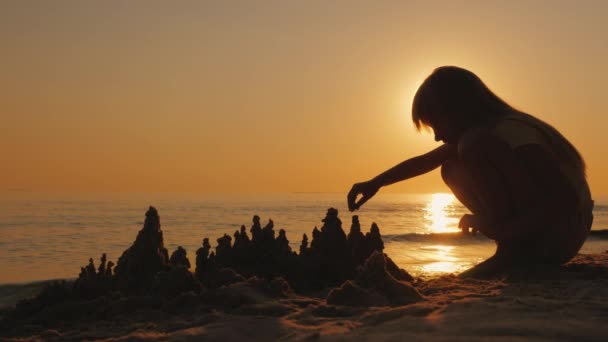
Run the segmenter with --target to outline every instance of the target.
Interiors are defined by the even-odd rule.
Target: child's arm
[[[393,167],[368,181],[354,184],[347,197],[349,210],[352,211],[357,209],[373,196],[382,187],[426,173],[440,166],[447,160],[456,154],[456,148],[451,145],[445,144],[425,154],[408,159]],[[357,195],[362,195],[361,199],[357,202]]]

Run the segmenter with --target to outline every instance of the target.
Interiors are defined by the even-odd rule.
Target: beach
[[[608,164],[606,156],[608,49],[608,1],[196,1],[8,1],[0,3],[0,72],[0,341],[544,341],[608,341]]]
[[[495,340],[547,340],[606,340],[608,317],[608,253],[588,255],[581,254],[565,266],[550,271],[525,273],[517,276],[486,280],[464,280],[449,274],[424,281],[415,280],[414,285],[425,298],[420,302],[403,306],[355,307],[328,304],[322,296],[303,296],[287,292],[259,292],[246,282],[233,284],[214,294],[222,298],[221,303],[209,301],[209,293],[197,295],[188,292],[167,302],[142,304],[146,300],[139,298],[140,309],[129,310],[111,317],[97,319],[85,318],[70,322],[60,322],[42,329],[34,324],[14,327],[11,334],[25,340],[96,340],[119,341],[152,340],[192,341],[199,340],[393,340],[448,340],[452,341]],[[70,307],[77,312],[91,306],[111,304],[93,301]],[[135,298],[129,303],[114,304],[113,308],[139,303]],[[3,339],[12,339],[3,332]]]
[[[131,246],[123,252],[116,265],[103,256],[100,263],[90,260],[76,279],[0,285],[0,337],[4,340],[96,340],[119,341],[160,340],[184,341],[209,340],[450,340],[605,340],[608,316],[608,251],[579,255],[563,266],[536,266],[497,275],[487,279],[462,279],[454,272],[410,273],[406,267],[394,263],[377,227],[361,228],[359,220],[342,224],[336,209],[329,208],[321,226],[313,232],[310,244],[302,242],[298,254],[292,251],[282,229],[277,234],[271,221],[262,228],[259,217],[254,217],[250,240],[246,229],[236,233],[233,245],[226,234],[212,251],[208,242],[196,251],[195,266],[190,264],[184,250],[177,249],[170,257],[164,242],[158,211],[151,206],[146,213],[144,224]],[[408,234],[407,239],[428,241],[434,246],[440,243],[460,243],[479,238],[458,233],[435,233],[422,236]],[[607,231],[598,230],[590,238],[594,249],[601,248]]]
[[[458,231],[457,222],[468,211],[449,193],[423,194],[379,194],[362,209],[351,213],[346,207],[346,199],[343,193],[305,193],[195,196],[156,194],[109,195],[105,194],[46,196],[25,193],[0,199],[0,247],[6,252],[0,255],[0,284],[20,284],[53,279],[76,277],[79,269],[91,257],[97,260],[101,253],[106,253],[109,260],[115,261],[134,239],[143,222],[143,214],[149,204],[159,208],[166,247],[171,251],[180,246],[186,248],[191,264],[195,263],[195,252],[205,237],[209,237],[213,247],[217,246],[216,239],[224,234],[231,235],[243,225],[250,229],[253,215],[259,215],[264,225],[272,218],[277,229],[285,229],[291,249],[298,250],[303,234],[310,234],[314,227],[320,227],[324,212],[330,207],[337,208],[347,230],[353,215],[358,215],[363,230],[377,223],[384,240],[386,251],[397,264],[416,276],[427,277],[462,271],[491,256],[495,249],[494,242],[480,235],[465,237],[444,234]],[[598,198],[594,211],[593,231],[608,229],[608,199]],[[581,253],[593,254],[608,250],[608,239],[598,236],[591,236],[582,248]]]

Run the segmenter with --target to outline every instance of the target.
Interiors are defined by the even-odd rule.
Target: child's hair
[[[551,145],[557,148],[557,158],[566,162],[572,162],[584,175],[585,165],[583,158],[573,145],[554,128],[540,119],[516,109],[507,103],[490,90],[479,77],[470,71],[456,66],[443,66],[435,69],[425,80],[415,94],[412,107],[412,119],[417,129],[429,126],[429,118],[434,115],[446,115],[465,126],[489,124],[498,120],[502,117],[515,114],[541,131],[543,135],[547,138]]]
[[[425,80],[417,91],[413,101],[412,112],[412,118],[417,129],[428,126],[428,120],[429,116],[438,114],[451,116],[460,122],[473,123],[483,123],[515,111],[511,106],[492,92],[483,82],[480,78],[473,73],[465,69],[453,66],[444,66],[436,69]]]

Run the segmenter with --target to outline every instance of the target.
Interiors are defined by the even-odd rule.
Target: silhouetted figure
[[[454,66],[436,68],[425,80],[416,92],[412,107],[412,120],[417,128],[427,127],[433,130],[436,141],[443,141],[442,145],[423,155],[408,159],[368,181],[354,184],[347,197],[349,210],[356,210],[385,186],[423,174],[440,167],[443,180],[462,204],[472,213],[464,215],[458,225],[466,233],[471,227],[497,242],[497,250],[493,257],[461,275],[466,276],[490,276],[535,265],[558,265],[568,261],[578,252],[591,229],[593,202],[586,178],[584,160],[574,146],[552,126],[533,116],[514,108],[495,94],[473,72]]]

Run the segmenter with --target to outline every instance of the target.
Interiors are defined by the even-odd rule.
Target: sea
[[[458,231],[457,226],[459,218],[468,211],[450,193],[416,194],[378,194],[355,213],[348,212],[345,193],[298,193],[247,195],[167,195],[135,194],[39,195],[19,193],[14,196],[3,196],[0,201],[0,284],[23,283],[52,279],[75,278],[91,257],[97,265],[102,254],[106,252],[108,260],[116,262],[124,250],[129,247],[142,227],[148,206],[154,206],[159,211],[165,246],[170,253],[180,245],[187,250],[191,264],[195,266],[195,252],[201,245],[203,238],[208,237],[215,248],[217,239],[225,234],[232,235],[244,224],[249,232],[254,214],[260,216],[263,226],[272,218],[275,230],[285,229],[292,249],[298,251],[303,234],[310,236],[314,227],[320,227],[328,208],[337,208],[346,234],[350,228],[353,215],[358,215],[363,233],[367,232],[374,221],[379,226],[385,245],[385,251],[398,265],[414,275],[423,277],[460,272],[491,256],[495,250],[494,242],[480,235],[438,234]],[[608,199],[595,199],[593,230],[608,229]],[[608,250],[608,239],[597,236],[590,236],[580,252],[595,253]]]

